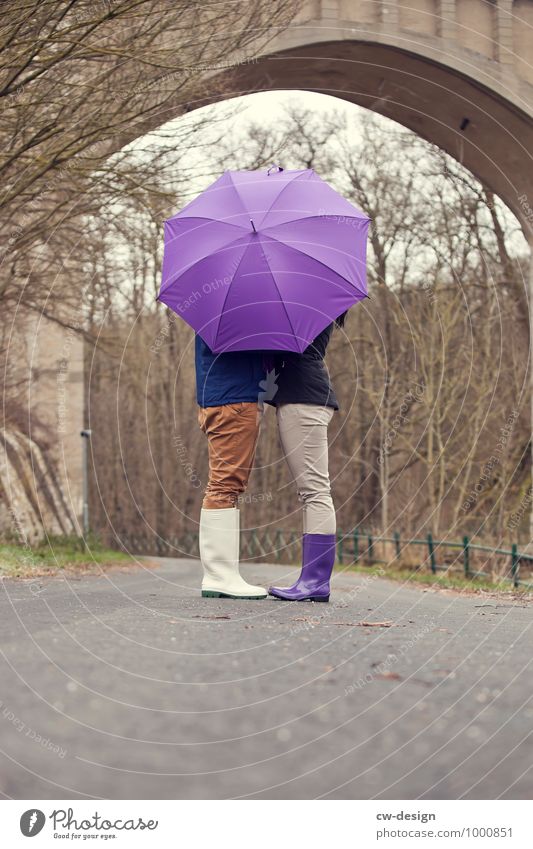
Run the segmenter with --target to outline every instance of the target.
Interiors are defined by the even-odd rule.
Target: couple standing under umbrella
[[[326,327],[303,353],[286,352],[272,356],[273,364],[261,352],[245,351],[215,355],[200,337],[196,336],[196,366],[198,413],[200,427],[208,437],[209,477],[201,512],[200,527],[200,552],[204,573],[201,595],[209,597],[266,598],[266,589],[246,583],[239,573],[239,519],[238,498],[246,489],[255,454],[263,410],[262,401],[258,401],[260,385],[271,384],[265,373],[265,366],[272,364],[276,383],[263,399],[275,407],[281,446],[303,506],[302,571],[294,587],[284,589],[271,587],[270,594],[282,599],[297,601],[328,601],[330,593],[329,581],[335,560],[336,522],[328,470],[328,425],[338,404],[323,361],[334,323]],[[344,324],[344,314],[337,319],[338,327]]]
[[[365,257],[369,218],[333,190],[313,171],[278,171],[274,173],[228,172],[165,224],[165,250],[159,299],[196,329],[195,351],[199,424],[208,438],[209,476],[200,518],[200,552],[203,568],[202,595],[207,597],[266,598],[267,590],[246,583],[239,572],[239,495],[245,491],[255,453],[263,410],[261,397],[275,407],[282,448],[303,505],[302,571],[295,585],[289,588],[270,587],[269,594],[285,600],[329,601],[329,582],[335,558],[336,521],[329,483],[327,427],[338,406],[323,360],[335,324],[342,327],[347,309],[367,296]],[[278,382],[274,392],[267,391],[273,374]]]

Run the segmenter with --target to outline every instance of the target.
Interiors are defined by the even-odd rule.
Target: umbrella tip
[[[252,219],[250,217],[250,222],[251,222],[254,233],[257,233],[257,231],[254,223]]]

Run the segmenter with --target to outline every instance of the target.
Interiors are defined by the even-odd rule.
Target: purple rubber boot
[[[336,557],[336,534],[327,535],[321,534],[304,534],[302,544],[303,551],[302,568],[299,578],[293,586],[288,588],[270,587],[268,591],[270,595],[284,600],[295,601],[305,601],[328,602],[330,595],[330,579]]]

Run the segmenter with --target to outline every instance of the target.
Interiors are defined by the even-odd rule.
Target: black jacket
[[[334,327],[333,323],[321,332],[302,354],[290,352],[276,352],[272,359],[277,376],[277,389],[270,396],[270,400],[264,399],[275,407],[285,403],[300,403],[331,407],[338,411],[339,406],[323,361],[326,350]]]

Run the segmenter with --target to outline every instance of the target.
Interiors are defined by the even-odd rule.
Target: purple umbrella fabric
[[[369,218],[335,191],[312,170],[280,170],[272,173],[227,171],[200,195],[165,223],[165,242],[161,285],[158,299],[184,319],[215,353],[250,349],[303,351],[328,324],[347,309],[367,296],[366,267],[366,249]]]

